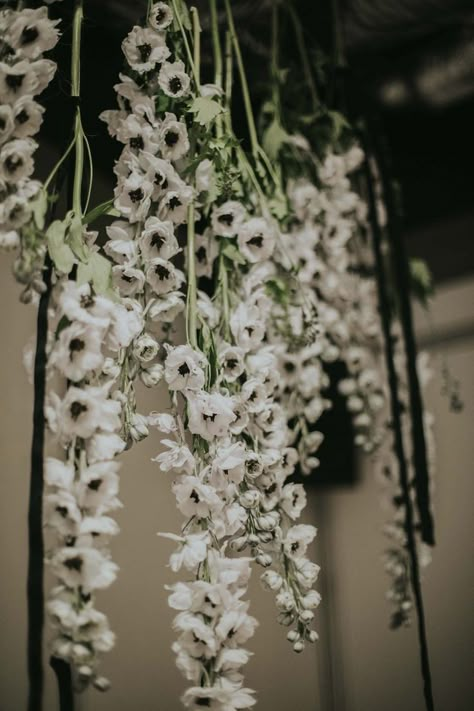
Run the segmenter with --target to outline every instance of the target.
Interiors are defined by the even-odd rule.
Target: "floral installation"
[[[24,301],[31,300],[32,290],[40,293],[46,288],[41,275],[46,248],[38,232],[43,227],[41,183],[31,177],[34,171],[34,154],[38,146],[33,137],[38,133],[43,120],[44,107],[36,100],[52,80],[56,70],[55,62],[43,56],[55,47],[59,39],[58,20],[49,19],[48,10],[44,5],[36,9],[25,8],[18,11],[7,9],[0,12],[0,142],[0,247],[5,250],[14,250],[19,252],[14,264],[14,273],[17,280],[26,286],[21,296]]]
[[[321,596],[314,588],[320,568],[307,557],[317,528],[297,522],[307,502],[304,486],[291,478],[296,470],[307,477],[319,466],[320,418],[330,406],[331,363],[342,363],[345,375],[337,384],[353,420],[355,444],[373,457],[389,490],[394,520],[385,527],[391,544],[384,561],[391,580],[392,626],[408,623],[412,606],[403,491],[398,478],[381,312],[377,255],[370,244],[374,229],[364,176],[368,153],[342,114],[328,109],[320,100],[294,5],[285,8],[295,31],[310,109],[292,110],[283,92],[292,89],[280,64],[279,3],[272,3],[271,92],[256,121],[230,0],[208,0],[214,73],[203,82],[199,12],[184,1],[148,2],[146,15],[121,42],[125,65],[115,88],[118,108],[101,112],[110,135],[124,147],[115,165],[114,199],[89,210],[92,185],[92,157],[82,123],[80,103],[80,50],[84,0],[74,0],[70,83],[74,112],[73,139],[43,185],[33,179],[35,142],[44,109],[34,100],[54,77],[55,63],[42,56],[57,44],[59,32],[46,7],[0,12],[0,98],[0,246],[20,249],[14,270],[26,301],[48,298],[46,343],[48,390],[45,413],[52,442],[64,453],[45,458],[44,521],[50,536],[46,560],[57,581],[46,605],[54,631],[51,655],[71,668],[75,690],[109,688],[98,666],[116,639],[105,614],[96,607],[96,592],[112,585],[118,573],[109,544],[120,529],[111,514],[119,508],[119,454],[157,430],[162,448],[153,460],[170,483],[183,524],[179,532],[158,534],[175,545],[168,565],[182,579],[167,588],[174,619],[176,663],[189,685],[181,700],[186,708],[247,709],[256,703],[255,692],[245,686],[243,668],[252,654],[246,647],[258,624],[246,599],[251,571],[257,564],[262,585],[273,595],[278,619],[297,654],[319,637],[312,627]],[[397,319],[391,315],[411,494],[416,477],[410,442],[410,385]],[[72,203],[62,219],[52,220],[51,208],[62,188],[50,188],[71,152],[74,157]],[[165,384],[169,394],[169,409],[144,415],[137,409],[136,380],[151,388]],[[233,77],[238,76],[248,134],[243,141],[234,128]],[[384,195],[374,178],[377,221],[385,227]],[[103,214],[113,217],[100,240],[92,226]],[[425,434],[432,458],[431,417],[425,412]],[[89,184],[84,186],[84,155],[89,163]],[[428,372],[420,358],[420,381],[425,382]]]

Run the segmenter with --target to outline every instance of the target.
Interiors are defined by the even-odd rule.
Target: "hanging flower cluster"
[[[34,154],[38,146],[33,137],[39,131],[43,118],[44,109],[35,98],[50,84],[56,70],[56,63],[42,56],[56,46],[59,36],[58,21],[49,20],[46,6],[37,9],[5,10],[0,12],[0,228],[0,247],[4,249],[20,249],[14,265],[15,277],[26,287],[22,297],[27,302],[31,297],[31,289],[40,292],[44,289],[42,270],[45,253],[45,243],[38,238],[35,222],[35,205],[41,197],[41,183],[31,178],[34,168]]]

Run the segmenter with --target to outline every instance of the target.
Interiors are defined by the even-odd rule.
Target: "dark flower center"
[[[216,413],[211,413],[213,414],[203,414],[203,419],[206,421],[211,420],[209,421],[214,422],[216,417]]]
[[[261,234],[257,234],[252,237],[252,238],[248,240],[247,244],[254,246],[255,246],[260,249],[263,245],[263,235]]]
[[[22,32],[20,41],[22,45],[30,44],[36,40],[39,36],[39,32],[37,28],[33,26],[29,26],[24,28]]]
[[[186,362],[183,362],[178,368],[178,373],[182,376],[188,375],[190,372],[190,370]]]
[[[161,265],[156,265],[155,268],[155,272],[159,278],[161,280],[165,280],[169,278],[170,274],[169,270],[165,267]]]
[[[0,131],[5,129],[6,125],[6,120],[2,117],[0,115]]]
[[[208,697],[201,697],[195,699],[195,704],[198,706],[210,708],[211,704],[211,699]]]
[[[179,140],[179,133],[173,130],[168,130],[165,135],[165,142],[167,146],[171,147],[175,145]]]
[[[70,558],[64,561],[64,566],[70,570],[74,570],[78,572],[80,572],[82,568],[83,562],[82,558],[79,556],[77,556],[73,558]]]
[[[152,234],[150,242],[150,246],[154,248],[156,247],[159,251],[163,245],[166,241],[165,237],[163,237],[160,233],[156,232]]]
[[[82,307],[86,309],[90,308],[94,305],[95,301],[93,296],[89,294],[90,295],[83,295],[81,298],[80,303]]]
[[[154,182],[155,184],[165,190],[168,186],[168,182],[166,177],[163,173],[159,172],[156,172],[155,175]]]
[[[224,224],[228,226],[229,227],[231,226],[234,220],[234,215],[230,213],[226,213],[219,216],[218,219],[219,222]]]
[[[133,277],[127,275],[123,273],[122,273],[121,277],[122,281],[126,281],[124,282],[129,283],[133,282]]]
[[[28,114],[24,108],[18,115],[17,113],[16,119],[17,123],[22,124],[26,123],[29,119],[30,118]]]
[[[81,339],[77,338],[75,338],[70,341],[69,348],[71,357],[73,353],[82,351],[83,350],[85,346],[85,342]]]
[[[70,408],[70,412],[72,419],[76,421],[78,419],[80,415],[88,410],[87,406],[80,402],[76,401],[71,404]]]
[[[137,203],[141,201],[143,199],[144,195],[143,191],[140,187],[136,189],[131,191],[129,191],[129,196],[132,202]]]
[[[138,136],[132,137],[129,142],[129,144],[132,149],[136,149],[139,150],[144,148],[144,144],[142,136]]]
[[[195,503],[199,503],[200,501],[200,499],[198,493],[193,489],[190,495],[190,499],[192,499]]]
[[[293,363],[289,362],[287,362],[284,364],[284,368],[286,372],[290,373],[294,372],[296,367]]]
[[[171,93],[175,94],[179,93],[182,89],[183,86],[180,78],[176,76],[173,76],[169,81],[169,89]]]
[[[88,484],[88,488],[92,490],[93,491],[98,491],[103,481],[103,480],[99,478],[100,479],[95,479],[91,480]]]
[[[136,46],[139,52],[141,60],[143,63],[147,62],[151,54],[152,48],[150,44],[149,43],[145,43],[141,45]]]
[[[293,553],[297,551],[299,548],[299,544],[298,542],[294,542],[291,546],[291,550]]]
[[[169,206],[171,210],[173,210],[181,206],[182,204],[178,196],[172,196],[170,200],[169,201]]]
[[[18,156],[15,158],[14,156],[10,156],[6,159],[5,163],[5,167],[9,173],[14,173],[23,163],[22,159]]]
[[[200,263],[204,263],[206,261],[207,253],[207,252],[204,246],[200,246],[198,250],[196,250],[196,257]]]
[[[166,18],[166,14],[162,7],[161,8],[157,10],[155,16],[156,23],[159,24],[165,20]]]
[[[226,365],[229,370],[232,370],[236,368],[238,364],[238,360],[233,358],[231,358],[226,360]]]
[[[5,79],[7,86],[11,89],[15,91],[21,87],[24,79],[26,75],[14,74],[8,74]]]
[[[56,510],[60,515],[60,516],[64,518],[67,516],[68,510],[66,507],[62,506],[58,506],[57,505]]]

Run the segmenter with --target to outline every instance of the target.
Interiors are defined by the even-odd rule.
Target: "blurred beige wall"
[[[276,622],[272,597],[260,589],[256,574],[251,588],[252,612],[261,622],[251,647],[255,654],[248,667],[247,683],[258,690],[259,711],[423,711],[415,630],[388,631],[389,608],[384,598],[387,582],[380,560],[384,542],[380,530],[384,517],[379,502],[379,492],[369,467],[363,464],[359,483],[355,488],[311,493],[305,519],[318,525],[319,535],[314,556],[323,566],[320,588],[325,596],[318,617],[321,642],[300,656],[295,655]],[[153,434],[123,458],[121,497],[126,507],[118,514],[122,532],[114,544],[114,557],[122,570],[116,583],[100,597],[118,637],[117,646],[104,662],[104,673],[112,679],[112,689],[104,695],[91,691],[79,699],[77,711],[180,711],[179,697],[184,687],[170,650],[172,613],[167,607],[163,586],[175,577],[166,567],[170,546],[155,532],[179,529],[180,522],[170,491],[170,480],[149,459],[157,453],[158,434]],[[468,655],[472,636],[469,601],[474,582],[471,561],[472,520],[470,514],[473,489],[471,468],[474,450],[472,433],[474,328],[469,307],[474,301],[474,281],[443,287],[434,305],[433,355],[446,354],[452,370],[461,381],[466,407],[462,415],[449,414],[447,401],[441,397],[439,376],[431,386],[428,401],[436,417],[438,469],[435,499],[438,546],[424,580],[427,618],[438,711],[469,711],[474,700],[469,685]],[[25,610],[26,522],[31,427],[32,393],[22,366],[22,348],[34,332],[34,310],[18,303],[19,290],[10,274],[10,258],[0,257],[0,390],[1,394],[0,433],[0,711],[21,711],[26,708]],[[52,672],[48,668],[45,711],[58,709]],[[143,411],[161,408],[156,394],[147,390],[142,399]],[[422,318],[419,331],[427,333]]]

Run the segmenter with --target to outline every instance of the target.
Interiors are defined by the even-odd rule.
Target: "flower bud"
[[[249,545],[253,546],[257,546],[260,542],[260,541],[259,537],[255,534],[249,534],[248,537],[248,541]]]
[[[231,549],[237,552],[240,552],[244,550],[247,546],[249,542],[247,537],[245,536],[241,536],[231,541],[230,544]]]
[[[280,613],[277,618],[279,624],[280,624],[284,626],[288,626],[292,624],[294,620],[294,615],[293,615],[289,613]]]
[[[157,385],[162,379],[164,373],[164,369],[162,365],[158,363],[156,363],[147,368],[140,371],[140,377],[143,383],[147,387],[153,387]]]
[[[295,642],[293,645],[293,650],[297,653],[301,653],[304,649],[304,642],[300,640],[300,641]]]
[[[267,544],[271,542],[273,540],[274,536],[273,532],[269,531],[260,531],[258,534],[258,538],[260,543]]]
[[[157,356],[159,349],[159,345],[155,339],[148,334],[144,334],[135,340],[132,351],[134,356],[141,362],[149,362]]]
[[[278,609],[283,612],[290,612],[294,609],[295,605],[295,601],[293,595],[289,592],[280,592],[276,597],[276,604]]]
[[[239,501],[242,506],[247,509],[255,508],[259,505],[261,497],[260,492],[256,490],[249,490],[240,495]]]
[[[299,633],[295,630],[290,630],[287,635],[287,640],[293,643],[299,640],[300,636]]]
[[[272,559],[271,555],[265,553],[262,553],[258,554],[255,560],[256,560],[257,564],[261,565],[263,567],[269,567],[272,563]]]
[[[263,586],[266,590],[277,592],[281,587],[283,583],[283,579],[281,575],[275,571],[271,570],[263,572],[260,578]]]
[[[306,633],[306,638],[309,642],[313,643],[316,642],[319,637],[316,631],[314,630],[308,630]]]
[[[147,418],[140,414],[136,413],[131,417],[130,430],[130,435],[135,442],[139,442],[148,436],[149,432],[147,424]]]
[[[314,618],[314,614],[311,610],[307,609],[305,609],[299,616],[301,621],[306,624],[310,623]]]
[[[96,677],[93,682],[93,686],[98,690],[103,692],[107,691],[110,687],[110,681],[104,677],[102,676],[100,677]]]
[[[111,377],[112,379],[116,379],[120,374],[121,370],[119,365],[117,363],[113,358],[107,357],[104,361],[102,368],[102,373],[107,376]]]
[[[321,595],[315,590],[310,590],[306,595],[302,597],[301,602],[303,607],[307,610],[314,609],[318,607],[321,601]]]
[[[258,517],[256,523],[258,529],[262,531],[271,531],[275,529],[279,522],[279,514],[276,512],[268,512]]]

